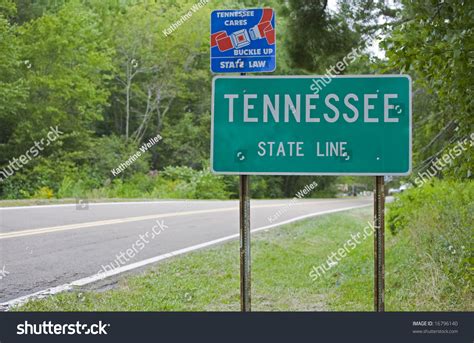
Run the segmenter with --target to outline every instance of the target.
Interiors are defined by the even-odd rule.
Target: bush
[[[113,180],[111,185],[107,190],[108,197],[115,198],[144,198],[148,197],[153,190],[154,186],[154,178],[143,174],[135,174],[129,180],[115,179]]]
[[[88,197],[130,198],[162,198],[199,199],[227,199],[229,195],[222,178],[211,174],[209,170],[198,171],[187,167],[167,167],[164,171],[160,172],[156,175],[146,175],[142,173],[137,173],[127,179],[122,179],[118,178],[113,180],[110,185],[105,186],[97,190],[87,192]],[[67,194],[66,190],[70,188],[70,192],[77,194],[79,192],[74,192],[75,187],[70,180],[64,179],[64,192],[60,194]],[[80,192],[82,186],[77,186]]]
[[[54,197],[54,191],[48,187],[42,187],[36,191],[32,197],[32,198],[37,199],[50,199]]]
[[[83,197],[95,190],[95,193],[105,185],[109,183],[112,176],[111,169],[116,168],[138,150],[138,146],[133,143],[123,141],[120,137],[113,136],[92,139],[82,143],[88,148],[78,152],[66,152],[60,151],[48,157],[39,156],[13,175],[0,183],[0,194],[2,198],[13,199],[36,197],[39,190],[43,187],[48,187],[55,193],[58,198],[75,197]],[[144,174],[148,171],[148,164],[147,157],[143,156],[137,160],[117,178],[133,178],[128,184],[140,186],[139,190],[115,190],[119,193],[134,194],[137,198],[143,191],[143,182],[152,184],[154,182],[145,180]],[[147,192],[154,188],[150,186]],[[135,179],[136,175],[141,176]]]
[[[406,229],[415,216],[421,213],[421,211],[427,211],[431,214],[438,217],[440,223],[457,222],[457,218],[466,218],[473,214],[468,212],[470,206],[472,210],[474,195],[474,185],[472,181],[463,182],[455,181],[445,181],[433,180],[432,182],[421,187],[413,188],[407,190],[397,195],[393,203],[388,204],[387,224],[392,233],[396,234],[401,230]]]
[[[226,185],[222,177],[214,175],[207,169],[197,171],[188,167],[167,167],[161,174],[164,179],[175,183],[176,190],[180,198],[197,199],[226,199],[229,197],[229,193],[226,189]]]
[[[76,171],[72,163],[65,161],[53,161],[49,159],[38,157],[38,158],[5,180],[2,184],[2,189],[3,197],[7,199],[20,199],[24,198],[37,197],[38,193],[44,187],[48,188],[55,192],[59,189],[61,183],[65,175],[74,174]]]
[[[433,180],[430,184],[407,190],[397,196],[394,202],[388,205],[387,224],[391,232],[395,235],[395,249],[404,250],[408,245],[413,252],[411,256],[405,256],[407,268],[413,273],[411,282],[419,283],[419,288],[424,292],[431,292],[434,301],[440,301],[445,294],[457,294],[457,297],[445,297],[445,301],[457,301],[461,303],[469,299],[472,285],[471,272],[473,258],[471,249],[472,245],[472,226],[474,222],[474,184],[471,180],[466,182]]]

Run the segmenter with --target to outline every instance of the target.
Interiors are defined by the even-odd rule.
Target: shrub
[[[23,198],[36,197],[37,193],[42,187],[46,187],[50,189],[54,192],[58,190],[65,175],[74,174],[76,170],[73,164],[67,161],[55,161],[46,158],[38,157],[36,160],[32,161],[26,166],[7,179],[2,184],[2,189],[3,197],[9,199],[19,199]]]
[[[413,269],[413,281],[419,283],[420,289],[433,294],[433,301],[438,301],[443,298],[443,294],[457,294],[456,298],[460,303],[470,296],[472,282],[470,274],[473,258],[471,249],[472,245],[472,232],[474,220],[474,183],[470,181],[463,182],[457,181],[445,181],[433,180],[432,182],[421,187],[409,189],[397,196],[394,202],[388,205],[387,225],[392,233],[396,235],[395,244],[395,249],[402,249],[406,246],[410,246],[414,254],[406,257],[409,266],[420,266]],[[445,301],[454,301],[454,298],[449,298]]]
[[[423,211],[427,211],[433,215],[437,216],[444,224],[453,220],[457,222],[457,218],[466,218],[469,214],[468,208],[473,206],[472,202],[474,198],[474,185],[472,181],[463,182],[453,181],[445,181],[433,180],[432,182],[420,187],[412,188],[397,195],[393,203],[388,204],[387,224],[392,233],[396,234],[401,230],[406,229],[415,216]]]
[[[42,187],[36,191],[32,197],[32,198],[37,199],[50,199],[54,197],[54,192],[51,188],[47,187]]]
[[[229,194],[225,189],[225,185],[223,181],[221,176],[214,175],[208,170],[203,170],[196,173],[194,179],[192,180],[192,184],[195,184],[195,197],[202,199],[227,199]]]
[[[142,173],[137,173],[127,179],[114,179],[111,184],[103,187],[99,191],[87,193],[92,197],[98,195],[114,198],[170,198],[193,199],[224,199],[228,198],[228,193],[221,177],[211,174],[209,170],[198,171],[188,167],[167,167],[164,171],[160,172],[156,175],[146,175]]]
[[[226,184],[221,176],[217,176],[212,174],[209,169],[198,171],[188,167],[168,167],[160,174],[164,179],[175,183],[175,189],[180,196],[179,197],[191,199],[225,199],[229,197],[229,194],[226,190]]]

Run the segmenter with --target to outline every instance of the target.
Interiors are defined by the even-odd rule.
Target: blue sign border
[[[225,60],[234,62],[242,59],[242,57],[236,56],[216,56],[213,54],[212,39],[212,35],[219,31],[213,32],[213,20],[216,12],[229,12],[252,11],[259,11],[263,16],[264,10],[268,9],[272,11],[272,15],[271,24],[276,32],[276,13],[274,9],[269,7],[262,8],[229,9],[216,9],[211,12],[210,23],[210,69],[213,74],[223,74],[232,73],[236,74],[241,73],[271,73],[276,71],[276,50],[277,48],[276,35],[275,31],[275,40],[274,44],[270,45],[266,42],[264,42],[263,46],[252,46],[251,49],[260,48],[267,48],[271,47],[275,51],[270,55],[264,55],[244,57],[246,60],[261,61],[265,60],[271,69],[253,68],[246,67],[242,68],[229,68],[228,70],[217,68],[213,70],[213,60]],[[234,32],[251,29],[255,22],[251,25],[241,26],[235,26],[238,28]],[[246,34],[248,39],[249,35]],[[232,49],[233,51],[237,49]]]

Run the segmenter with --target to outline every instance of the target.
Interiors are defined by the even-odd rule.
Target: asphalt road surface
[[[168,253],[239,233],[238,201],[157,201],[155,202],[136,202],[93,204],[83,207],[75,204],[67,205],[37,206],[6,208],[0,208],[0,303],[36,292],[97,274],[105,266],[113,263],[118,266],[117,255],[134,247],[133,258],[122,256],[120,263],[130,264]],[[251,228],[255,229],[307,215],[328,211],[369,205],[373,202],[369,197],[355,199],[322,199],[300,200],[293,202],[289,199],[277,200],[256,200],[251,202]],[[157,222],[164,224],[159,226]]]

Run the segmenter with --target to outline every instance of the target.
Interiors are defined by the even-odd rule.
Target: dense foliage
[[[0,175],[0,198],[99,196],[130,197],[236,197],[238,180],[234,177],[212,177],[208,170],[209,163],[211,74],[209,70],[209,13],[216,8],[260,7],[262,2],[254,0],[228,1],[218,4],[211,2],[194,12],[191,18],[167,37],[162,32],[196,4],[194,0],[160,1],[73,0],[34,2],[22,0],[0,0],[0,172],[47,135],[52,127],[57,127],[64,133],[10,176]],[[382,1],[341,1],[339,12],[331,10],[325,0],[286,1],[271,0],[262,5],[273,6],[277,14],[278,74],[322,73],[356,47],[364,47],[371,38],[383,37],[388,59],[380,60],[364,54],[344,72],[350,73],[407,72],[414,78],[415,125],[414,158],[417,172],[472,130],[472,1],[409,1],[390,7]],[[317,195],[334,195],[336,182],[366,184],[370,187],[371,179],[281,176],[253,178],[253,197],[292,196],[305,185],[314,181],[318,182]],[[470,178],[473,158],[472,148],[439,176]],[[111,170],[125,161],[152,137],[159,134],[164,138],[120,175],[112,175]],[[190,182],[185,191],[176,188],[176,177],[169,178],[172,169],[194,173],[192,177],[177,173],[183,183]],[[386,24],[378,23],[381,16],[388,18]]]
[[[420,273],[432,275],[427,280],[431,285],[419,285],[420,290],[429,290],[433,293],[434,301],[447,301],[451,299],[439,299],[438,295],[457,293],[456,298],[472,299],[472,267],[474,260],[472,249],[473,240],[472,233],[474,218],[474,184],[471,180],[466,182],[452,181],[434,181],[421,187],[409,189],[398,196],[396,200],[388,206],[389,210],[387,220],[388,227],[397,238],[390,244],[415,247],[417,251],[416,255],[407,258],[407,270],[412,271],[410,276],[414,280],[407,280],[407,284],[417,283],[425,278],[420,277]],[[395,285],[403,289],[406,285]]]
[[[389,67],[412,75],[416,82],[415,126],[416,130],[415,157],[419,163],[419,169],[423,169],[435,158],[472,133],[474,128],[474,117],[472,111],[474,107],[473,92],[474,44],[474,3],[470,1],[448,0],[446,1],[404,1],[398,24],[390,34],[385,43],[389,63]],[[444,173],[459,178],[471,177],[474,161],[474,150],[470,149],[454,161]]]

